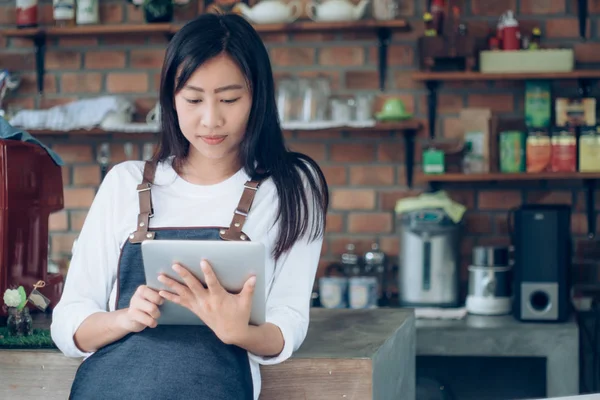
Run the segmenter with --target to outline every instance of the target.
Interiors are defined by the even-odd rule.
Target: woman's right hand
[[[160,316],[160,312],[158,306],[163,304],[164,300],[157,292],[145,285],[140,285],[132,297],[129,306],[121,315],[120,326],[124,329],[130,332],[139,332],[143,330],[147,327],[154,328],[157,326],[157,320]]]

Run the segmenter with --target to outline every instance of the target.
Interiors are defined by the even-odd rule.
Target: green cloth
[[[37,349],[44,348],[53,349],[57,347],[52,340],[50,330],[46,329],[34,329],[32,336],[22,337],[13,337],[8,335],[8,328],[5,326],[0,328],[0,349]]]
[[[424,209],[442,209],[454,223],[460,222],[466,210],[466,207],[450,199],[445,191],[440,191],[433,193],[424,193],[416,197],[411,197],[399,200],[396,204],[395,211],[398,214]]]

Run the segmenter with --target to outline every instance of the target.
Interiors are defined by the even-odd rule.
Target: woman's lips
[[[225,140],[226,136],[201,136],[200,138],[206,143],[210,145],[217,145],[221,143]]]

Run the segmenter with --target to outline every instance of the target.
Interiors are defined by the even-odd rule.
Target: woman
[[[287,359],[301,345],[307,332],[310,298],[323,238],[329,191],[320,168],[309,157],[286,151],[275,105],[273,79],[267,51],[256,32],[241,16],[205,14],[185,25],[172,39],[167,50],[161,77],[160,97],[162,130],[157,156],[150,162],[127,161],[114,167],[105,178],[88,213],[71,262],[62,298],[55,308],[51,330],[53,340],[66,356],[86,358],[78,370],[70,392],[73,399],[257,399],[260,392],[259,364],[277,364]],[[248,325],[254,278],[250,278],[241,293],[234,295],[222,290],[209,265],[203,265],[208,287],[204,288],[183,268],[173,267],[185,280],[185,286],[165,279],[171,290],[158,292],[146,286],[140,247],[141,241],[162,239],[250,240],[263,242],[269,255],[266,266],[267,322],[259,326]],[[156,325],[161,303],[171,300],[192,310],[207,325],[193,326]]]

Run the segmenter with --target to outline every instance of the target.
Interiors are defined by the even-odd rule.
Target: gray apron
[[[226,400],[253,400],[253,384],[247,351],[234,345],[226,345],[206,326],[159,325],[155,328],[147,328],[138,333],[132,333],[98,350],[84,361],[78,369],[71,388],[70,399],[122,399],[167,400],[171,399]],[[257,181],[248,181],[229,227],[167,228],[148,229],[148,222],[153,213],[150,189],[153,181],[156,166],[148,161],[144,169],[144,180],[138,187],[140,206],[137,230],[131,234],[122,249],[119,261],[116,309],[126,308],[138,286],[146,283],[140,243],[145,240],[177,239],[182,240],[251,240],[241,231],[259,185]]]

